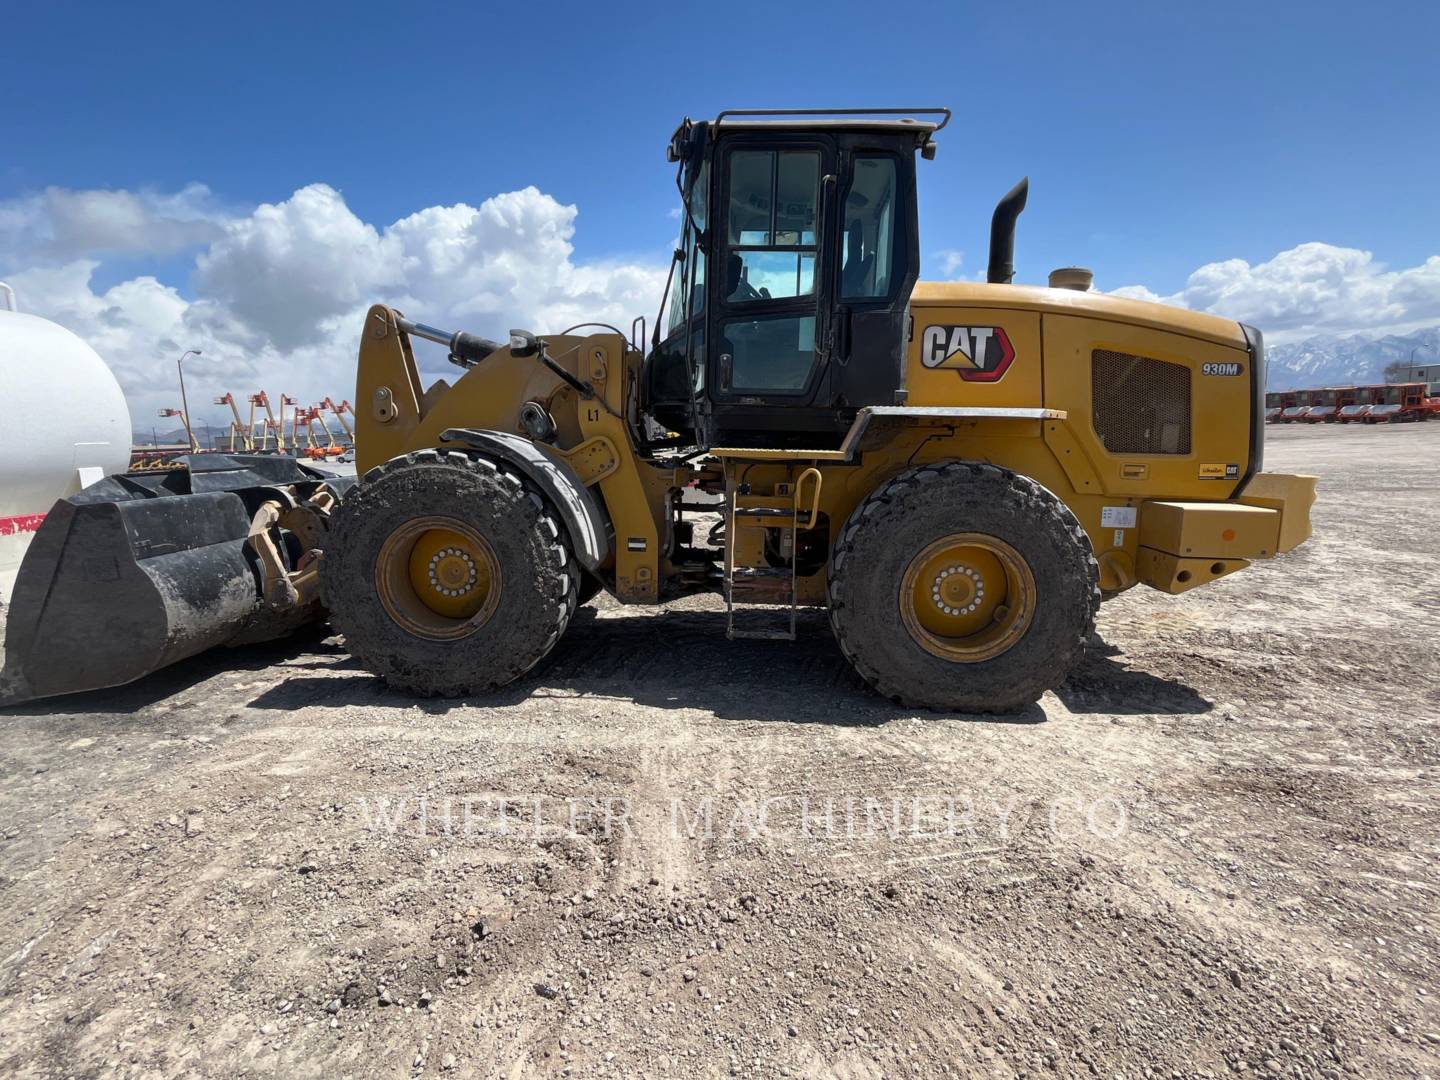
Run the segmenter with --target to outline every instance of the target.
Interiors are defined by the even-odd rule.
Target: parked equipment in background
[[[1313,403],[1303,419],[1308,423],[1317,423],[1334,422],[1337,416],[1341,390],[1334,388],[1326,388],[1313,391]]]
[[[1352,399],[1341,405],[1337,414],[1337,422],[1344,424],[1364,421],[1373,407],[1383,399],[1384,386],[1367,385],[1353,388]]]
[[[347,442],[353,447],[354,433],[346,415],[352,413],[352,407],[347,399],[337,405],[328,396],[322,401],[322,407],[330,410],[335,417],[345,434]]]
[[[1400,384],[1388,384],[1364,418],[1367,423],[1396,423],[1425,421],[1440,412],[1440,399],[1428,398],[1427,393],[1428,385],[1420,381]]]
[[[338,457],[344,449],[335,439],[332,431],[324,419],[324,410],[330,399],[326,398],[322,403],[311,407],[308,411],[309,421],[313,423],[318,423],[324,436],[325,441],[324,445],[314,447],[315,452],[309,456],[325,459]]]
[[[1290,390],[1283,392],[1267,392],[1265,400],[1265,411],[1264,415],[1266,423],[1275,423],[1282,422],[1284,411],[1296,405],[1296,394]]]
[[[1293,404],[1286,406],[1282,411],[1278,419],[1283,423],[1291,423],[1304,420],[1315,403],[1314,395],[1319,391],[1308,390],[1294,391]]]
[[[1319,388],[1266,393],[1266,422],[1302,422],[1381,423],[1423,421],[1440,414],[1440,399],[1427,396],[1428,386],[1422,382],[1375,384],[1344,387]]]
[[[250,396],[252,421],[255,407],[260,407],[265,415],[260,419],[261,435],[258,450],[283,452],[284,448],[283,429],[276,419],[266,392],[260,391]],[[252,446],[254,443],[254,427],[252,422]]]
[[[183,409],[167,408],[159,409],[157,416],[163,419],[171,419],[176,418],[180,419],[186,438],[189,450],[192,454],[198,452],[200,447],[194,433],[188,416]]]
[[[232,393],[227,393],[212,400],[217,405],[229,405],[233,418],[228,430],[229,450],[232,453],[253,451],[254,447],[252,442],[250,433],[253,428],[253,403],[251,423],[248,427],[243,421]]]
[[[279,449],[283,454],[288,449],[292,452],[299,452],[299,439],[297,425],[299,408],[297,400],[283,393],[280,396],[279,431],[281,439]],[[288,436],[286,432],[286,406],[294,407],[289,421],[290,425]]]
[[[1013,285],[1015,225],[1029,194],[1023,180],[994,209],[987,283],[920,283],[916,158],[932,158],[949,110],[726,111],[711,121],[683,121],[668,146],[682,197],[682,233],[648,355],[618,327],[588,323],[551,336],[512,330],[507,343],[424,325],[383,304],[370,308],[361,330],[354,423],[359,481],[340,501],[287,526],[275,508],[316,503],[317,488],[282,481],[185,497],[161,521],[170,545],[230,544],[246,519],[291,560],[243,583],[240,550],[229,548],[217,573],[244,627],[261,595],[283,612],[291,590],[304,599],[316,565],[332,622],[357,660],[397,687],[420,694],[480,694],[518,679],[552,649],[578,605],[603,587],[623,604],[654,604],[697,592],[720,594],[728,638],[793,639],[799,608],[825,609],[841,650],[880,693],[915,706],[968,710],[1015,709],[1059,684],[1082,657],[1100,599],[1139,584],[1177,594],[1292,549],[1308,537],[1314,478],[1263,473],[1264,347],[1259,331],[1220,317],[1091,292],[1087,273],[1068,267],[1052,287]],[[50,617],[82,623],[96,611],[83,585],[86,563],[39,560],[25,569],[33,595],[58,597]],[[415,341],[438,342],[461,373],[454,384],[421,385]],[[159,645],[106,678],[169,662],[178,652]],[[179,651],[228,638],[218,616]],[[133,546],[151,523],[133,520],[123,532]],[[169,612],[146,641],[171,641]],[[56,672],[40,693],[75,688]],[[20,667],[38,654],[22,637]],[[95,515],[125,515],[119,500]]]
[[[292,446],[296,456],[314,459],[321,456],[315,440],[312,426],[313,410],[301,408],[297,405],[292,415]],[[303,422],[304,445],[300,442]]]

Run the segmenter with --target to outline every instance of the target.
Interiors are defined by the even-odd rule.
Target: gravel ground
[[[1283,427],[1270,436],[1269,467],[1321,475],[1315,539],[1298,552],[1177,599],[1138,589],[1103,607],[1100,645],[1061,690],[1010,719],[908,713],[869,694],[843,663],[822,617],[807,617],[798,643],[725,642],[721,608],[708,599],[652,613],[600,603],[581,611],[550,662],[499,698],[421,703],[388,692],[329,640],[205,656],[130,687],[0,712],[0,1072],[21,1076],[818,1075],[841,1076],[1440,1076],[1437,957],[1440,557],[1440,423],[1389,428]]]

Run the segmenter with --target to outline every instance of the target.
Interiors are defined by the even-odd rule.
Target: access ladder
[[[802,472],[792,488],[789,507],[774,505],[776,497],[753,495],[745,484],[731,483],[726,486],[726,530],[724,577],[728,639],[795,640],[797,620],[797,558],[799,534],[814,527],[818,523],[822,476],[818,469],[810,466]],[[781,553],[788,551],[788,566],[736,566],[735,557],[741,530],[771,530],[781,532]],[[738,628],[735,621],[737,603],[773,606],[780,604],[788,607],[788,626],[784,628]],[[805,504],[806,487],[814,485],[808,508]],[[763,558],[763,535],[760,546]]]

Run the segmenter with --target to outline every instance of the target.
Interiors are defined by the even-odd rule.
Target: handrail
[[[0,291],[4,292],[6,296],[6,304],[7,310],[14,312],[18,312],[15,290],[8,284],[4,282],[0,282]]]
[[[805,108],[799,109],[727,109],[719,112],[712,123],[718,126],[725,117],[754,116],[908,116],[912,114],[932,114],[942,116],[942,120],[934,129],[937,133],[949,123],[952,113],[948,107],[898,109],[894,108],[842,109]]]
[[[806,529],[814,528],[818,518],[821,492],[823,477],[819,470],[812,466],[804,470],[798,478],[795,485],[793,499],[795,528],[799,529],[799,516],[802,503],[803,488],[807,479],[813,477],[814,483],[814,492],[811,506],[806,519]]]

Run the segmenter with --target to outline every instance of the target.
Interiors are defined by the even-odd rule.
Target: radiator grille
[[[1113,453],[1162,454],[1188,454],[1191,450],[1191,392],[1190,369],[1185,366],[1116,351],[1096,350],[1092,352],[1092,394],[1094,427],[1107,451]]]

